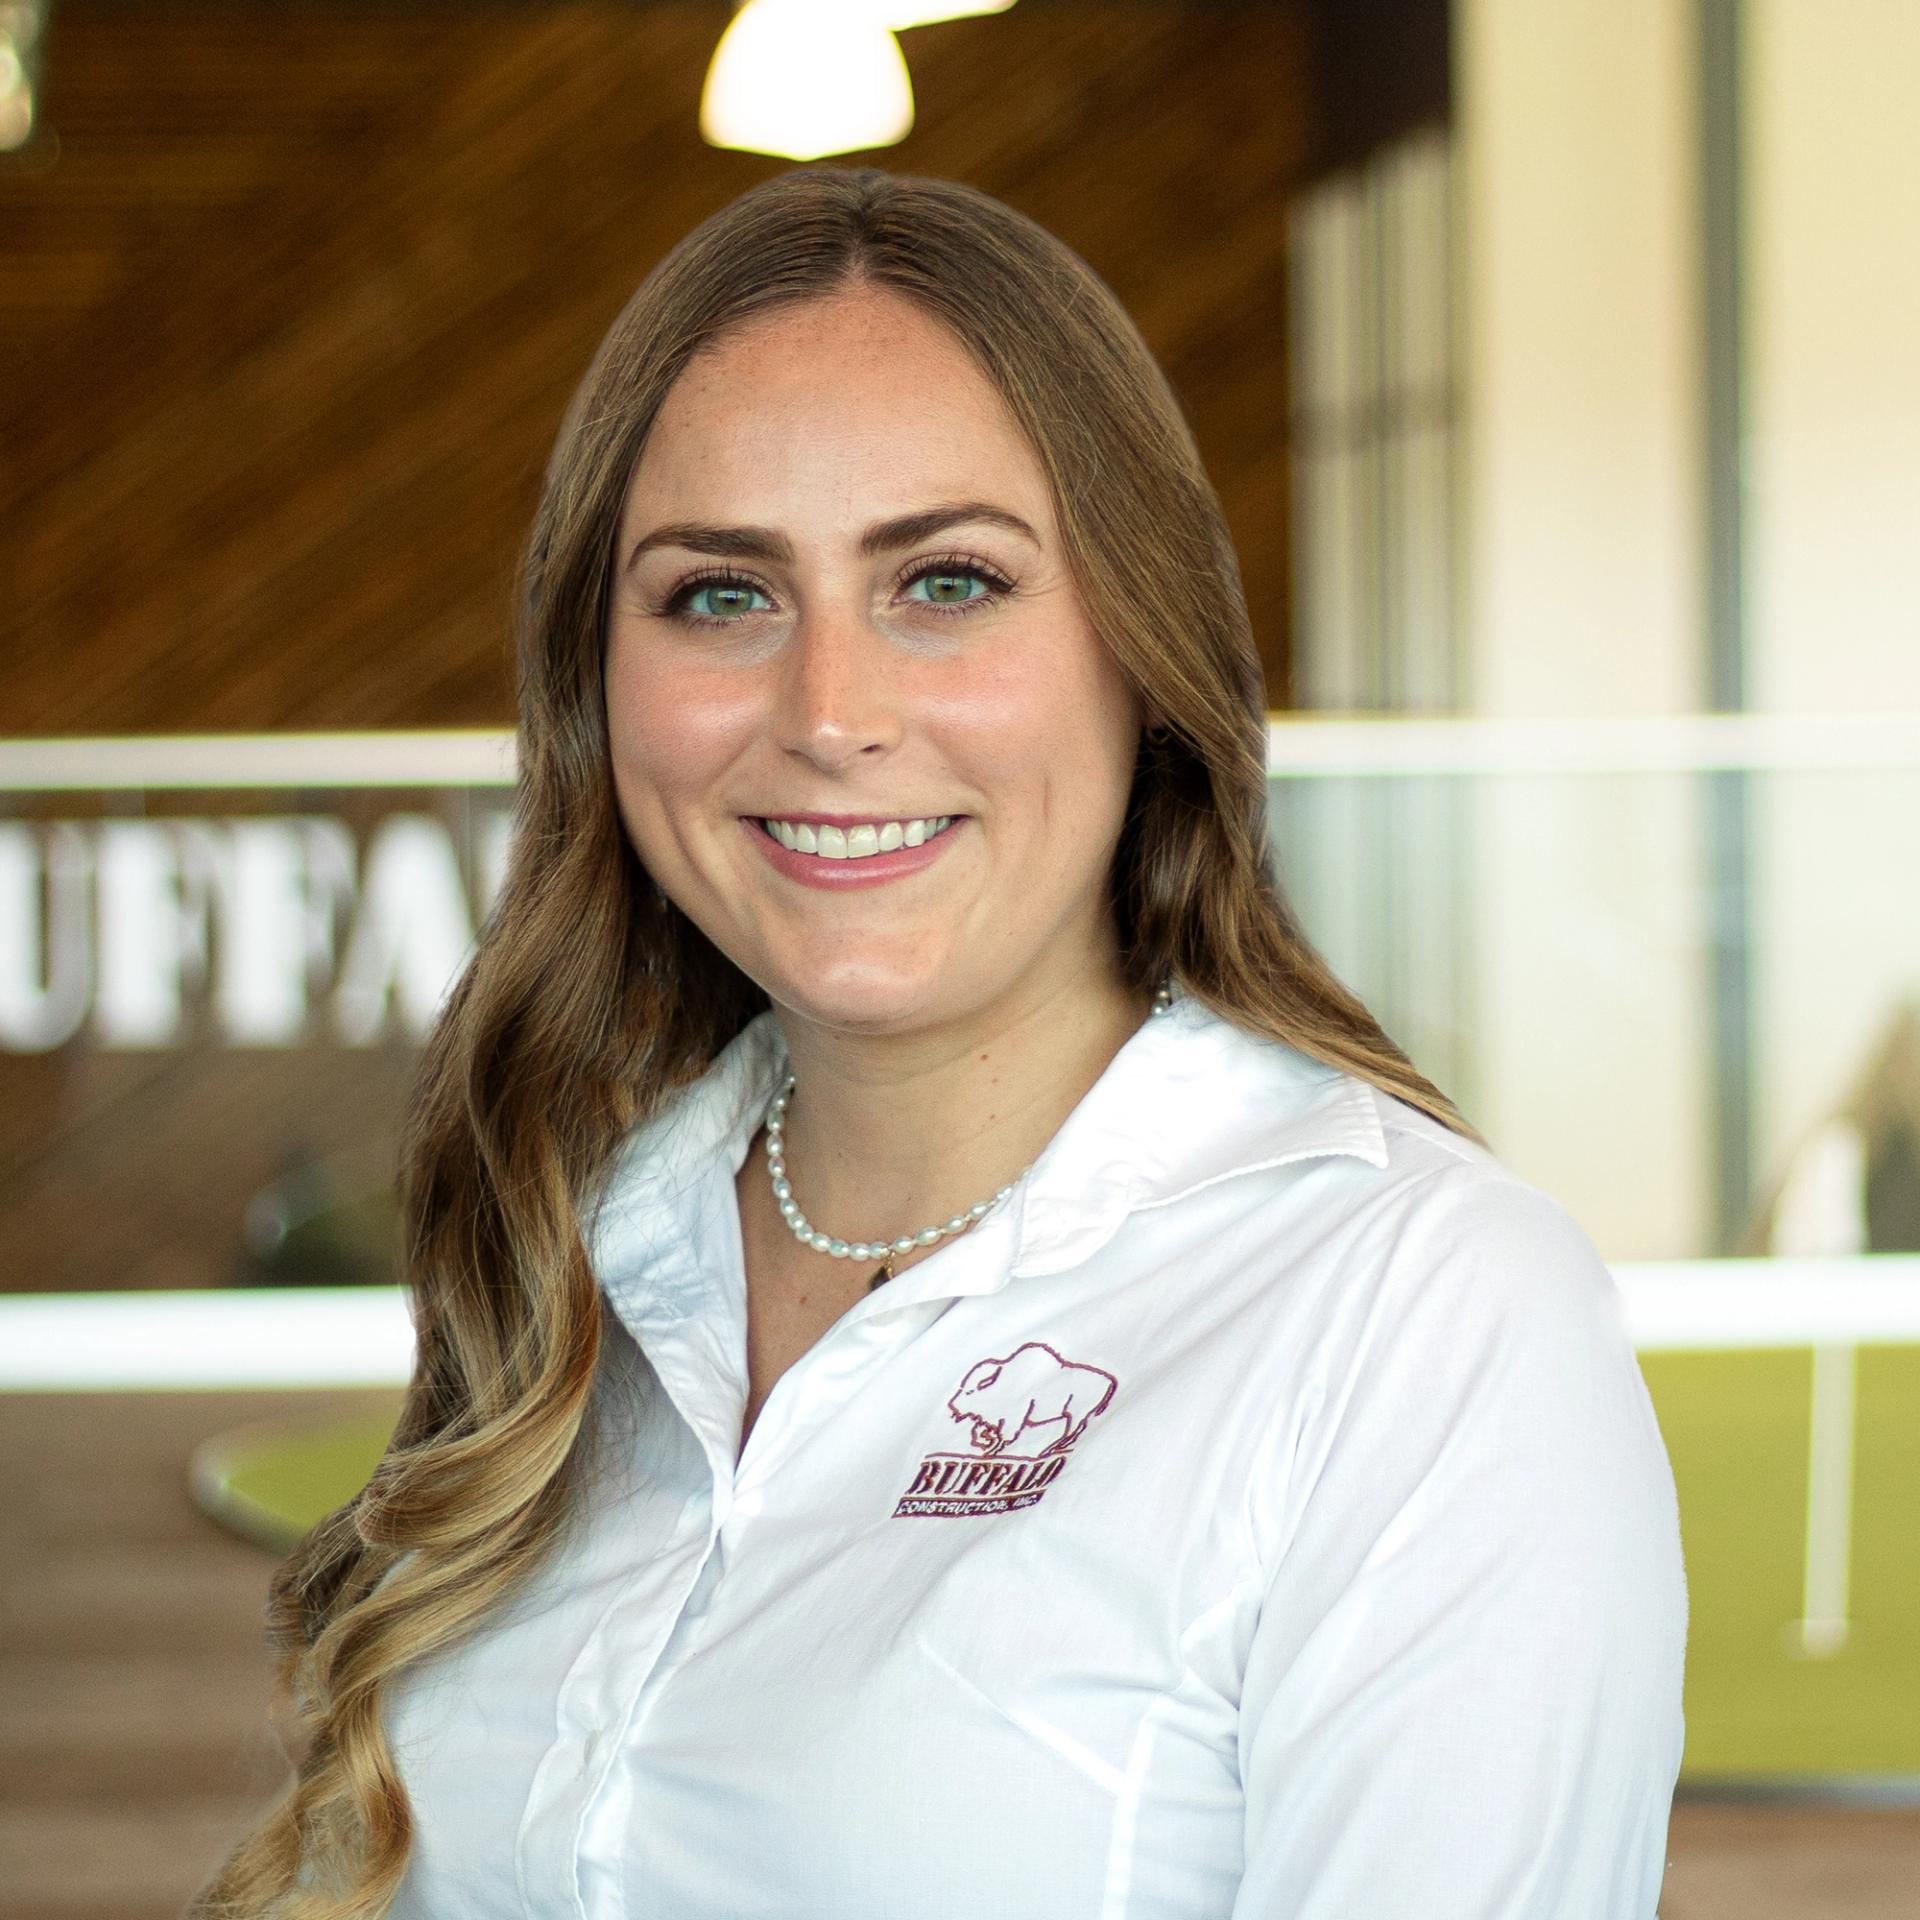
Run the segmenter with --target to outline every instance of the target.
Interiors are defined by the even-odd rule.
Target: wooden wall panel
[[[559,412],[609,321],[658,255],[709,212],[786,163],[707,147],[695,127],[699,87],[727,10],[715,4],[388,8],[182,4],[143,8],[62,0],[49,41],[42,99],[60,141],[53,165],[0,170],[0,733],[499,724],[512,720],[509,586]],[[1296,10],[1027,0],[1006,14],[907,31],[919,122],[905,143],[852,158],[979,183],[1058,231],[1108,279],[1142,324],[1188,408],[1232,521],[1272,686],[1286,679],[1283,203],[1311,135]]]

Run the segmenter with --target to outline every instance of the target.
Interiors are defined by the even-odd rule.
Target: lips
[[[769,833],[761,817],[741,817],[740,825],[777,873],[812,888],[836,891],[879,885],[906,878],[944,858],[970,825],[970,816],[955,815],[947,827],[918,844],[852,857],[834,857],[785,845]],[[876,832],[880,823],[855,817],[851,829],[836,828],[831,820],[822,821],[824,827],[843,834],[865,827]],[[818,816],[787,817],[794,826]]]

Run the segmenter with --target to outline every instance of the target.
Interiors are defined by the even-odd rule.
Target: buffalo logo
[[[1100,1368],[1066,1360],[1045,1342],[1025,1342],[1005,1357],[983,1359],[972,1365],[946,1404],[951,1420],[968,1425],[972,1452],[931,1452],[922,1459],[914,1479],[894,1508],[894,1517],[1000,1513],[1033,1505],[1064,1467],[1067,1456],[1092,1419],[1108,1406],[1118,1385],[1114,1376]]]

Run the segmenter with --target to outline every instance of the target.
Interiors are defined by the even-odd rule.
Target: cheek
[[[1034,648],[1025,658],[1001,666],[944,709],[959,760],[963,739],[965,762],[985,792],[1016,801],[1037,830],[1066,842],[1110,836],[1124,807],[1137,749],[1137,727],[1132,723],[1130,688],[1089,651],[1088,646]]]
[[[737,757],[742,740],[751,734],[755,721],[752,701],[744,689],[721,675],[679,673],[663,662],[616,650],[610,655],[606,686],[609,743],[617,791],[630,822],[699,798],[718,774]]]

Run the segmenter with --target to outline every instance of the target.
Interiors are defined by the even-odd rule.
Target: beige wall
[[[1747,116],[1750,595],[1751,703],[1779,711],[1853,711],[1920,706],[1920,143],[1916,143],[1916,87],[1920,85],[1920,7],[1911,0],[1748,0]]]
[[[1915,139],[1915,87],[1920,78],[1920,7],[1911,0],[1748,0],[1745,86],[1749,304],[1747,309],[1749,697],[1755,706],[1781,712],[1920,712],[1920,158]],[[1766,783],[1757,894],[1759,1053],[1756,1103],[1763,1160],[1775,1166],[1863,1067],[1901,1000],[1920,998],[1920,772],[1776,775]]]
[[[1456,12],[1456,103],[1463,304],[1461,463],[1465,676],[1475,710],[1501,715],[1686,712],[1706,698],[1695,13],[1685,0],[1466,0]],[[1763,711],[1920,712],[1920,168],[1913,131],[1920,20],[1915,0],[1748,0],[1743,22],[1748,702]],[[1563,1197],[1614,1256],[1709,1252],[1708,917],[1698,779],[1627,777],[1484,782],[1474,868],[1480,1064],[1475,1113],[1513,1164]],[[1867,1065],[1901,1005],[1920,997],[1920,773],[1880,770],[1756,775],[1751,791],[1755,1172],[1762,1193]]]
[[[1463,485],[1468,535],[1469,684],[1476,710],[1492,713],[1637,713],[1691,709],[1702,697],[1695,152],[1690,6],[1675,0],[1464,0],[1456,9],[1456,113],[1461,145],[1466,422]]]
[[[1460,497],[1463,506],[1465,679],[1472,710],[1498,715],[1667,713],[1699,705],[1705,676],[1698,416],[1695,117],[1689,6],[1669,0],[1464,0],[1456,8],[1455,91],[1463,309]],[[1613,1258],[1701,1252],[1708,1202],[1704,982],[1691,915],[1699,842],[1693,782],[1596,776],[1482,781],[1473,878],[1479,1056],[1474,1113],[1508,1162],[1561,1197]]]

